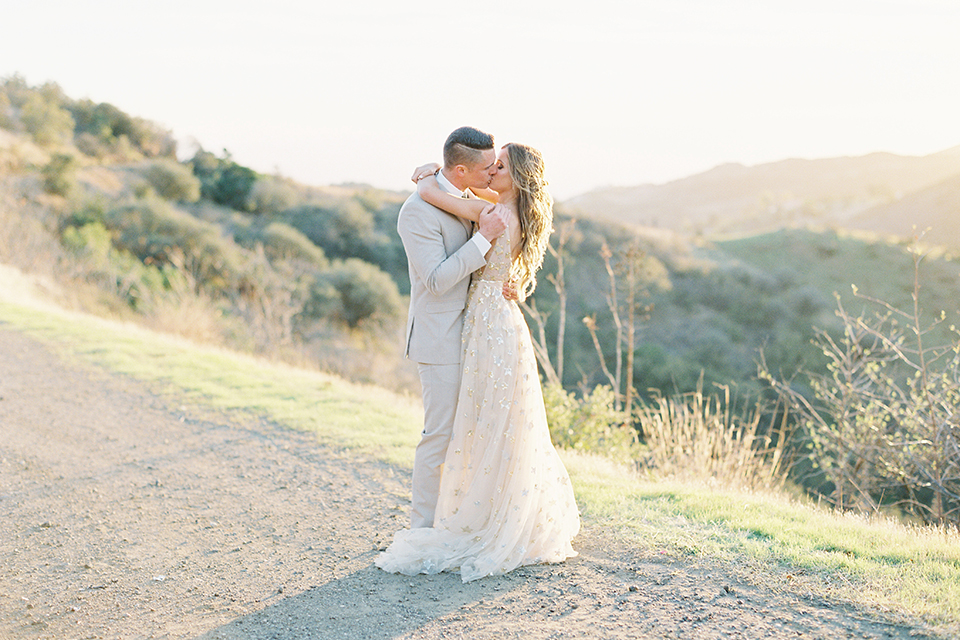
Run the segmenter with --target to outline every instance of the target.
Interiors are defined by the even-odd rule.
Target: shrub
[[[374,216],[355,199],[348,199],[331,206],[304,206],[288,212],[284,216],[293,227],[297,228],[332,257],[355,257],[368,258],[369,243],[374,230]]]
[[[90,258],[98,265],[105,264],[112,246],[110,233],[101,222],[91,222],[80,226],[69,226],[65,228],[61,236],[61,241],[64,247],[75,254]]]
[[[41,145],[50,145],[62,142],[72,137],[74,126],[74,121],[69,112],[58,105],[45,99],[39,93],[33,93],[22,107],[20,117],[22,123],[27,132],[31,134],[36,142]]]
[[[393,280],[376,266],[358,259],[352,258],[336,263],[330,271],[323,273],[314,288],[315,292],[329,292],[329,287],[336,291],[338,308],[332,308],[330,298],[315,299],[312,304],[313,313],[320,313],[325,310],[324,315],[332,314],[349,327],[372,326],[387,327],[397,322],[403,310],[400,294]]]
[[[404,250],[395,229],[399,205],[386,207],[374,213],[363,203],[374,204],[376,199],[369,193],[365,193],[321,206],[317,205],[300,206],[283,212],[280,217],[286,222],[303,233],[331,258],[357,258],[376,265],[393,276],[402,291],[409,292],[409,281]]]
[[[74,143],[78,150],[85,155],[100,160],[107,158],[111,152],[110,147],[99,138],[88,132],[83,132],[75,137]]]
[[[130,252],[146,264],[175,266],[192,280],[197,291],[203,289],[216,293],[224,293],[242,285],[244,256],[233,242],[223,237],[218,226],[198,220],[158,199],[148,199],[111,210],[106,216],[107,227],[116,230],[115,246]]]
[[[142,174],[158,195],[166,199],[185,202],[196,202],[200,196],[200,181],[193,173],[190,168],[170,159],[164,158],[152,161],[143,168]]]
[[[309,294],[301,313],[300,321],[305,325],[312,321],[328,318],[335,319],[340,319],[344,317],[342,297],[334,285],[333,280],[327,273],[312,279],[309,285]]]
[[[187,281],[177,269],[170,265],[145,265],[129,252],[112,247],[112,233],[100,222],[90,222],[79,226],[68,226],[62,232],[61,243],[79,262],[85,281],[97,284],[102,290],[109,291],[130,308],[141,313],[151,310],[161,300],[172,291],[181,292],[186,289]]]
[[[280,261],[289,261],[305,263],[317,268],[324,269],[329,268],[329,263],[322,249],[313,244],[306,236],[296,229],[282,222],[271,222],[259,232],[258,239],[263,245],[265,253],[271,260]]]
[[[41,171],[43,178],[44,189],[50,193],[67,197],[77,186],[76,174],[80,164],[72,154],[55,154],[50,161]]]
[[[137,156],[174,158],[176,151],[176,142],[171,132],[165,130],[153,122],[131,116],[109,103],[95,103],[87,99],[71,103],[69,107],[76,124],[76,134],[85,133],[100,141],[114,152],[123,155],[129,155],[132,150]],[[84,145],[91,149],[91,141],[88,137]]]
[[[15,125],[14,124],[12,104],[5,92],[0,92],[0,128],[13,129]]]
[[[630,425],[629,415],[616,409],[614,391],[608,386],[598,385],[592,392],[578,399],[574,393],[565,391],[559,384],[551,383],[543,386],[544,402],[552,440],[558,446],[575,450],[605,455],[623,462],[635,460],[639,450],[636,431]]]
[[[295,187],[283,179],[271,176],[261,176],[256,179],[250,191],[246,209],[254,213],[262,214],[267,213],[276,213],[295,206],[301,198]]]

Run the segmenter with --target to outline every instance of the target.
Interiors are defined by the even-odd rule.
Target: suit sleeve
[[[441,295],[486,263],[481,243],[475,238],[468,241],[454,253],[447,257],[439,221],[433,216],[412,214],[411,212],[401,212],[398,222],[398,229],[410,264],[430,293],[437,296]]]

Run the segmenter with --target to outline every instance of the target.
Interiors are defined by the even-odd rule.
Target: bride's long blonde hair
[[[536,273],[542,265],[550,235],[553,230],[553,199],[546,190],[545,168],[541,152],[531,147],[516,143],[504,145],[507,149],[510,175],[517,192],[517,211],[521,230],[520,252],[517,260],[512,267],[514,277],[518,283],[518,289],[523,299],[532,293],[536,285]]]

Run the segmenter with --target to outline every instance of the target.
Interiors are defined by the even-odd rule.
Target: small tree
[[[191,161],[194,173],[201,181],[201,195],[214,202],[241,211],[247,211],[250,205],[250,193],[257,179],[256,172],[233,161],[229,152],[225,150],[222,159],[200,148]]]
[[[273,262],[285,261],[308,266],[311,268],[328,269],[329,263],[322,249],[314,244],[300,231],[282,222],[273,221],[258,230],[255,235],[256,240],[263,245],[264,251],[268,258]]]
[[[145,264],[156,265],[170,264],[180,270],[196,286],[196,293],[203,291],[216,297],[246,287],[244,265],[246,260],[243,252],[232,240],[223,236],[220,228],[213,224],[196,218],[157,198],[149,198],[107,211],[104,217],[105,225],[114,232],[114,245],[135,255]]]
[[[946,317],[942,314],[930,324],[924,324],[920,302],[919,265],[922,257],[916,249],[910,249],[914,259],[913,309],[900,310],[881,300],[855,294],[876,306],[873,314],[852,315],[838,302],[837,314],[843,325],[843,334],[838,340],[819,330],[816,340],[828,362],[828,374],[806,374],[814,397],[808,398],[790,383],[778,379],[761,362],[761,375],[787,400],[811,439],[809,456],[813,465],[824,473],[826,495],[837,507],[875,510],[891,495],[901,506],[920,515],[925,521],[960,526],[960,419],[956,410],[960,403],[960,334],[951,326],[952,340],[931,346],[928,341]]]
[[[639,238],[635,238],[633,242],[615,256],[606,241],[601,246],[600,255],[603,259],[608,278],[607,302],[614,325],[614,346],[615,369],[610,371],[598,334],[599,326],[595,315],[585,317],[583,321],[592,338],[603,373],[616,393],[616,408],[623,408],[629,416],[637,393],[633,384],[637,326],[649,315],[653,305],[640,303],[649,293],[649,287],[656,282],[669,287],[669,282],[665,280],[666,269],[662,263],[641,248]],[[623,360],[625,354],[627,360],[625,372]]]

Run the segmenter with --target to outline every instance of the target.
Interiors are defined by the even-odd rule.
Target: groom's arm
[[[398,221],[398,230],[410,264],[432,295],[439,296],[445,293],[475,270],[487,264],[484,256],[490,245],[489,241],[480,234],[476,234],[450,257],[446,255],[440,223],[435,216],[418,215],[412,211],[401,212]]]

